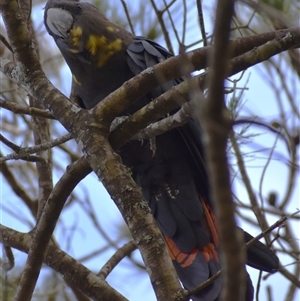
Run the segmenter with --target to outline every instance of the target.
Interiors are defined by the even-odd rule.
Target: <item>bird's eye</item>
[[[79,3],[76,7],[78,12],[79,11],[83,8],[82,7]]]

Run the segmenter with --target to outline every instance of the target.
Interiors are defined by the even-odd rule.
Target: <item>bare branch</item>
[[[131,253],[136,249],[136,247],[133,241],[130,241],[117,250],[113,256],[108,260],[97,274],[101,279],[106,279],[107,277],[111,272],[118,264],[119,262]]]
[[[199,21],[201,32],[203,43],[204,47],[208,45],[207,40],[205,28],[204,18],[203,14],[202,5],[202,1],[200,0],[198,0],[196,1],[197,5],[198,15]]]
[[[37,211],[37,201],[32,199],[21,184],[21,183],[18,182],[16,178],[7,165],[6,162],[2,162],[1,165],[1,171],[7,181],[12,189],[15,193],[27,206],[34,217],[36,217]]]
[[[50,242],[45,255],[45,263],[64,277],[64,279],[81,289],[86,295],[97,301],[103,300],[108,301],[114,300],[117,301],[129,301],[115,290],[108,285],[107,282],[102,280],[84,266],[66,253],[61,250],[51,242]],[[3,234],[0,237],[0,242],[17,249],[28,254],[30,246],[32,243],[30,234],[21,233],[4,226],[0,224],[0,232]]]
[[[13,253],[11,247],[3,245],[4,255],[4,260],[1,259],[0,261],[0,265],[6,272],[12,269],[15,265],[15,261]],[[0,234],[1,236],[1,232]]]
[[[221,226],[219,230],[223,252],[221,257],[224,267],[224,271],[223,275],[224,283],[221,295],[226,300],[243,300],[246,288],[245,284],[246,282],[244,267],[245,257],[245,252],[241,252],[242,238],[238,233],[235,223],[234,212],[234,208],[230,186],[230,181],[226,150],[227,140],[228,135],[231,129],[231,124],[225,110],[224,93],[224,80],[228,74],[229,42],[230,25],[234,10],[234,1],[218,1],[216,15],[215,30],[215,46],[214,44],[208,87],[208,101],[200,108],[198,107],[199,120],[204,128],[202,140],[204,145],[210,181],[211,197],[215,207],[217,219]]]
[[[54,119],[54,118],[52,115],[52,114],[45,110],[33,107],[29,107],[21,106],[12,102],[0,99],[0,107],[7,109],[16,114],[25,114],[43,118]]]
[[[0,163],[4,161],[11,160],[15,160],[25,158],[30,154],[31,154],[51,149],[52,148],[68,141],[72,139],[72,135],[71,134],[67,134],[59,138],[40,144],[36,145],[32,147],[24,147],[22,148],[15,145],[13,149],[14,149],[15,153],[10,154],[4,157],[0,157]],[[2,141],[1,137],[0,138]]]

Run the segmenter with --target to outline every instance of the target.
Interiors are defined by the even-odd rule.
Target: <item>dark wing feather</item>
[[[173,55],[164,48],[158,44],[151,40],[147,39],[143,37],[136,37],[127,49],[128,58],[127,62],[132,72],[136,75],[140,73],[144,70],[157,64],[163,61],[172,56]],[[153,99],[157,97],[182,81],[182,79],[174,79],[158,87],[151,91],[151,95]]]
[[[217,252],[218,242],[218,236],[214,218],[209,201],[209,186],[201,141],[201,128],[197,121],[191,120],[188,124],[157,137],[155,142],[157,151],[155,158],[150,159],[151,165],[137,173],[133,172],[137,181],[141,185],[158,224],[165,237],[169,250],[170,255],[173,261],[179,277],[185,287],[191,289],[208,279],[220,269]],[[138,37],[127,47],[128,61],[128,66],[134,74],[138,74],[144,70],[172,56],[168,51],[156,43],[142,37]],[[248,249],[248,264],[253,267],[267,271],[274,271],[278,266],[278,260],[275,254],[262,244],[258,242]],[[220,278],[192,299],[196,301],[213,300],[218,296],[221,286],[221,278]],[[182,81],[182,79],[176,79],[163,84],[149,93],[148,101],[157,97]],[[247,293],[250,301],[253,290],[250,277],[248,283]],[[249,240],[251,236],[245,232],[245,241]]]
[[[145,197],[148,201],[160,229],[165,236],[169,251],[180,279],[185,287],[190,289],[206,280],[220,269],[218,258],[210,228],[215,227],[214,223],[209,224],[207,220],[208,211],[204,211],[202,201],[208,201],[208,186],[200,140],[200,134],[192,121],[181,129],[176,129],[155,138],[156,150],[155,156],[149,160],[150,164],[146,167],[141,168],[137,165],[132,167],[133,175],[138,184],[142,187]],[[144,70],[172,56],[169,52],[153,41],[139,37],[130,44],[127,49],[129,67],[134,74],[138,74]],[[222,280],[218,280],[197,296],[195,300],[213,300],[219,295]],[[163,84],[149,93],[148,102],[165,92],[182,81],[182,79],[176,79]],[[141,156],[146,154],[147,142],[143,141]],[[212,250],[207,249],[208,244]],[[145,163],[145,158],[140,160]]]
[[[247,264],[253,268],[265,271],[271,273],[278,271],[279,267],[279,260],[275,253],[269,249],[269,248],[259,241],[257,241],[249,247],[247,251]],[[253,239],[253,236],[248,233],[247,232],[242,230],[244,232],[245,242],[246,243]]]

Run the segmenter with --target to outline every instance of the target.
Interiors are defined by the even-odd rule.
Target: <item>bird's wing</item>
[[[133,41],[127,48],[128,60],[128,64],[130,68],[134,75],[136,75],[140,73],[147,68],[152,67],[158,63],[163,61],[172,56],[173,55],[164,48],[155,42],[146,38],[142,37],[136,37]],[[157,87],[153,90],[151,92],[152,97],[155,98],[157,97],[182,81],[182,79],[174,79]],[[160,79],[163,80],[163,78]]]
[[[147,167],[143,172],[143,176],[138,178],[159,226],[164,235],[172,259],[180,279],[186,288],[191,289],[210,277],[220,269],[218,254],[218,234],[211,203],[209,201],[209,186],[204,157],[201,142],[201,130],[199,124],[192,119],[188,124],[163,135],[162,139],[156,138],[157,142],[163,149],[170,148],[163,153],[167,158],[167,163],[163,161],[158,153],[159,162],[151,160],[152,169]],[[144,70],[172,56],[168,51],[155,42],[139,36],[131,43],[127,49],[129,67],[134,74],[138,74]],[[278,269],[278,257],[267,247],[258,241],[247,250],[247,264],[257,269],[271,272]],[[213,300],[218,296],[221,286],[221,281],[219,277],[213,284],[202,291],[198,296],[194,296],[194,300]],[[150,95],[153,99],[179,83],[183,79],[174,79],[153,90]],[[251,281],[249,277],[247,296],[251,296]],[[245,232],[245,243],[251,239],[251,235]],[[152,175],[158,171],[161,175]],[[144,182],[140,178],[148,178]],[[160,185],[152,185],[156,181]]]
[[[208,185],[200,139],[195,138],[196,129],[192,121],[187,125],[156,137],[156,152],[155,157],[150,159],[150,164],[134,174],[136,181],[142,186],[145,197],[148,201],[159,227],[163,233],[172,259],[180,279],[185,287],[189,289],[194,288],[217,272],[220,268],[217,251],[218,245],[218,238],[215,221],[208,196]],[[129,67],[134,74],[138,74],[142,71],[172,56],[168,51],[156,43],[143,37],[138,37],[127,48]],[[219,294],[221,287],[220,277],[197,296],[193,296],[194,300],[215,300]],[[161,85],[150,93],[149,101],[157,97],[182,81],[182,79],[175,79]]]

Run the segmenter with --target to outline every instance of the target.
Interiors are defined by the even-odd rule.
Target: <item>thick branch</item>
[[[115,117],[119,115],[135,101],[157,86],[170,80],[175,78],[179,78],[187,72],[182,69],[182,61],[186,62],[187,59],[193,68],[190,71],[200,70],[208,66],[208,57],[212,49],[210,45],[187,53],[183,55],[176,56],[168,59],[152,67],[147,69],[132,79],[125,83],[121,87],[101,101],[93,110],[103,110],[106,121],[110,123]],[[288,30],[282,30],[274,32],[270,32],[248,37],[236,39],[236,40],[229,42],[230,54],[229,58],[233,58],[262,45],[274,39],[280,41],[281,45],[281,51],[276,52],[279,53],[293,47],[300,47],[300,28],[293,28]],[[246,69],[241,66],[240,71]]]
[[[69,102],[51,85],[42,72],[38,61],[30,46],[31,41],[25,24],[21,21],[19,8],[16,2],[6,1],[3,6],[3,14],[11,44],[15,52],[18,63],[16,67],[10,64],[5,66],[5,71],[12,76],[18,74],[22,74],[22,79],[18,78],[36,99],[42,100],[46,107],[74,136],[77,140],[90,164],[109,192],[120,210],[132,233],[134,239],[141,252],[149,273],[152,284],[159,300],[173,300],[182,290],[176,276],[175,270],[167,253],[164,241],[140,189],[132,179],[130,173],[122,164],[121,160],[112,150],[106,137],[109,129],[109,123],[105,122],[106,112],[110,113],[104,105],[98,110],[85,111],[80,110]],[[44,251],[49,236],[42,238],[45,230],[37,231],[35,242],[39,241]],[[44,252],[40,251],[37,264],[41,264],[42,257]],[[16,39],[17,32],[23,33]],[[156,270],[159,265],[161,270]]]
[[[200,87],[203,89],[208,87],[206,81],[208,73],[203,73],[179,84],[158,97],[150,103],[119,124],[110,134],[110,141],[114,148],[118,149],[128,141],[136,134],[151,123],[156,121],[163,116],[176,109],[181,105],[188,100],[188,97],[190,86],[195,86]],[[292,32],[298,32],[298,34],[288,34],[285,36],[281,36],[245,53],[230,60],[228,69],[226,72],[227,77],[238,73],[263,61],[267,60],[271,57],[284,51],[295,45],[300,44],[300,31],[299,29]],[[133,80],[142,80],[142,75],[140,75]],[[231,43],[233,47],[236,42],[241,42],[238,40]],[[159,66],[165,66],[163,62]]]
[[[179,284],[172,264],[170,258],[167,253],[164,241],[161,233],[158,228],[148,205],[144,198],[141,190],[133,180],[128,169],[122,164],[121,159],[113,150],[106,137],[99,135],[98,129],[90,128],[80,132],[78,139],[83,142],[84,147],[83,151],[86,155],[91,166],[115,202],[130,230],[134,240],[141,253],[146,266],[154,289],[156,293],[158,300],[174,300],[176,295],[178,296],[183,295],[183,291]],[[158,265],[160,269],[158,273],[157,269]]]
[[[73,284],[88,296],[94,300],[105,300],[109,301],[113,300],[118,301],[126,301],[127,299],[121,295],[115,290],[109,286],[106,282],[102,280],[80,263],[66,253],[61,250],[51,242],[50,242],[45,255],[45,263],[54,270],[63,276],[66,281]],[[3,244],[19,250],[28,254],[31,243],[31,237],[29,234],[21,233],[6,227],[0,225],[0,231],[1,233],[0,240]]]
[[[208,99],[201,114],[201,120],[204,130],[202,139],[203,139],[207,161],[208,170],[212,200],[215,206],[216,215],[220,225],[219,230],[222,249],[222,261],[224,268],[223,276],[224,284],[222,290],[222,295],[224,300],[244,300],[245,292],[245,283],[246,279],[243,265],[245,261],[245,254],[241,251],[242,243],[242,239],[236,229],[236,225],[234,215],[234,205],[232,199],[230,180],[226,149],[228,135],[231,129],[231,122],[225,108],[224,93],[224,80],[228,75],[229,41],[230,25],[234,10],[234,1],[218,1],[216,15],[215,32],[215,46],[214,44],[208,87]]]

